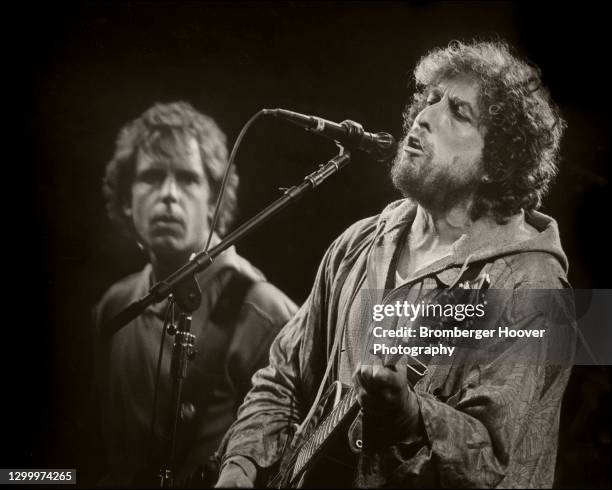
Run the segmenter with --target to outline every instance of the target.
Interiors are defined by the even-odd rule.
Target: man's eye
[[[183,184],[191,185],[195,185],[200,183],[200,179],[198,175],[185,173],[186,174],[179,174],[178,176],[178,180]]]
[[[159,172],[151,171],[147,171],[149,172],[144,172],[139,175],[138,178],[139,181],[149,184],[155,184],[161,182],[163,178],[163,174]]]
[[[458,120],[463,121],[468,121],[470,117],[468,117],[461,112],[461,107],[457,104],[451,101],[450,106],[451,110],[453,114]]]
[[[427,105],[432,105],[438,102],[439,100],[439,96],[435,95],[431,95],[427,98],[427,102],[426,100]]]

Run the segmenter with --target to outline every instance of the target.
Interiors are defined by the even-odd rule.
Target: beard
[[[412,199],[429,211],[435,213],[445,213],[471,196],[478,187],[479,177],[475,174],[467,176],[452,171],[460,167],[456,161],[459,157],[455,157],[450,165],[440,165],[435,162],[433,153],[430,149],[422,155],[418,156],[408,154],[400,147],[390,172],[393,184],[401,192],[403,196]]]

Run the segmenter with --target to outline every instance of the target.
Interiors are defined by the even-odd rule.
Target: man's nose
[[[162,185],[161,191],[161,195],[164,202],[172,202],[177,201],[178,195],[178,189],[176,181],[173,176],[167,176]]]
[[[425,108],[419,113],[415,119],[415,124],[424,129],[430,132],[435,125],[436,118],[439,117],[439,112],[440,102],[425,106]]]

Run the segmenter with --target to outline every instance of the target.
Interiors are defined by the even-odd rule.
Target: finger
[[[374,411],[377,399],[379,396],[376,389],[375,383],[373,380],[373,372],[376,366],[368,365],[362,365],[355,371],[355,388],[358,402],[363,409],[367,412]]]
[[[376,394],[379,390],[379,386],[380,382],[378,378],[379,378],[380,374],[379,375],[380,366],[372,365],[363,365],[359,372],[359,381],[361,386],[364,390],[370,394]]]
[[[407,369],[408,370],[407,366],[405,363],[401,363],[395,366],[398,377],[404,380],[408,379]]]
[[[385,364],[385,368],[391,370],[391,371],[395,372],[397,371],[397,367],[396,364]]]
[[[363,386],[371,378],[372,374],[372,365],[359,365],[356,369],[353,378],[356,385]]]
[[[373,373],[372,378],[374,383],[376,384],[376,388],[379,390],[386,388],[391,387],[397,384],[396,378],[398,374],[386,366],[375,366],[373,369]]]

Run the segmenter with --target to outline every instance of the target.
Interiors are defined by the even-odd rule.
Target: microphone
[[[312,131],[330,139],[334,140],[349,148],[355,148],[366,152],[373,156],[377,161],[384,161],[394,156],[396,149],[396,142],[392,135],[383,132],[375,133],[366,132],[361,124],[350,120],[346,120],[338,124],[315,116],[306,115],[283,109],[263,109],[264,114],[271,115],[288,121],[292,123],[303,127],[308,131]]]

